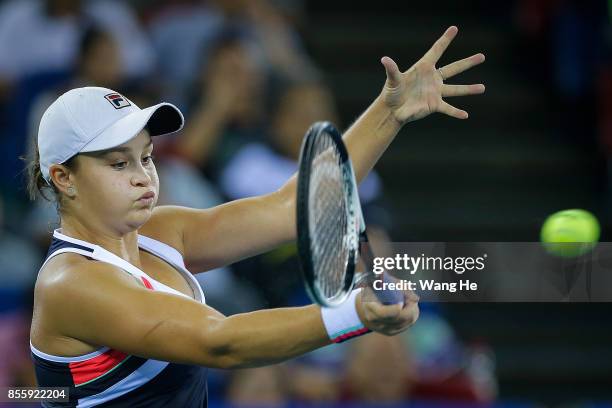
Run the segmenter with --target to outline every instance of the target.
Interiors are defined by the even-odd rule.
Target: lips
[[[151,191],[144,193],[139,199],[139,200],[153,198],[155,197],[155,193],[152,191]]]

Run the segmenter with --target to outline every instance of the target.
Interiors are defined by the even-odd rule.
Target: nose
[[[145,187],[151,184],[152,177],[149,173],[146,168],[144,168],[139,162],[139,165],[135,166],[135,169],[131,179],[131,182],[133,186],[141,187]]]

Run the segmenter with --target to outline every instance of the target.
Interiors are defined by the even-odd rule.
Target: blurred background
[[[314,120],[331,120],[345,130],[379,93],[385,79],[379,57],[390,55],[404,71],[417,61],[451,23],[461,30],[441,61],[441,65],[483,51],[487,63],[453,79],[451,83],[486,83],[486,95],[452,101],[471,114],[467,122],[436,115],[406,126],[359,190],[373,241],[538,241],[540,225],[548,214],[564,208],[586,208],[602,222],[602,241],[609,241],[612,220],[612,73],[610,21],[612,2],[601,0],[562,0],[460,1],[359,3],[345,1],[295,0],[122,1],[114,0],[4,0],[0,6],[0,386],[35,385],[28,344],[33,282],[58,221],[53,203],[27,200],[23,169],[43,111],[58,95],[75,86],[95,85],[117,89],[142,108],[162,100],[177,104],[186,115],[187,126],[178,136],[157,141],[154,153],[161,184],[160,203],[205,208],[230,200],[275,191],[295,170],[302,135]],[[209,380],[211,406],[477,406],[612,406],[612,304],[461,304],[423,304],[420,320],[404,335],[391,338],[373,335],[323,349],[285,364],[252,370],[212,371]],[[265,308],[309,303],[302,287],[294,245],[287,245],[269,253],[198,276],[210,304],[227,314]]]

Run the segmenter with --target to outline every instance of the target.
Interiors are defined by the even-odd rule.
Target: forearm
[[[387,107],[379,96],[357,120],[343,135],[343,139],[348,150],[354,167],[356,177],[358,182],[362,180],[370,171],[393,140],[401,127],[399,123],[392,114],[391,110]]]
[[[306,307],[263,310],[230,316],[220,321],[214,331],[219,342],[222,346],[221,366],[227,368],[255,367],[277,363],[303,354],[328,344],[330,340],[322,321],[320,308],[314,304]]]

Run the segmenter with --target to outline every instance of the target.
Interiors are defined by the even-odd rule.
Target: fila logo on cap
[[[126,107],[131,106],[130,102],[126,98],[121,95],[117,93],[111,93],[104,96],[104,98],[108,100],[113,106],[116,109],[120,109]]]

